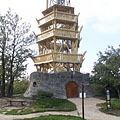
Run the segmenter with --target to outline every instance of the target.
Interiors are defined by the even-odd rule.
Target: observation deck
[[[52,24],[53,19],[54,20],[57,20],[57,22],[62,23],[77,23],[78,17],[77,15],[66,13],[57,11],[53,11],[55,12],[52,12],[48,14],[42,18],[38,20],[38,26],[40,27],[46,24],[47,25]]]
[[[61,29],[53,28],[55,29],[51,29],[44,32],[38,35],[37,36],[37,42],[41,42],[40,41],[52,39],[54,37],[58,38],[59,40],[59,38],[62,39],[66,39],[67,41],[67,39],[71,40],[80,39],[79,32],[65,29]]]
[[[48,53],[48,54],[37,56],[32,58],[35,64],[35,65],[40,64],[53,62],[66,63],[73,63],[71,64],[76,63],[82,63],[83,61],[82,62],[83,58],[82,60],[83,56],[84,55],[79,54],[75,54],[63,53]]]

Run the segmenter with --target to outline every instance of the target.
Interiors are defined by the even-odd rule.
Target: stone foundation
[[[37,93],[37,91],[41,90],[46,91],[53,93],[54,97],[59,98],[67,98],[66,89],[66,84],[72,81],[76,83],[78,87],[78,93],[80,93],[81,92],[82,82],[89,83],[89,74],[83,74],[78,72],[72,73],[74,72],[67,72],[51,73],[53,74],[47,73],[37,72],[33,72],[32,74],[31,72],[30,79],[30,83],[29,87],[25,93],[24,96],[27,97],[31,97]],[[85,85],[85,92],[88,98],[89,97],[93,96],[93,93],[91,88],[88,84],[86,87]]]

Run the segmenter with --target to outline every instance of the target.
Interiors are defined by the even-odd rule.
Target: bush
[[[91,86],[95,94],[95,96],[101,97],[105,97],[105,90],[103,86],[99,85],[94,83],[95,84],[91,84]]]
[[[103,85],[95,84],[97,83],[92,83],[91,86],[92,87],[94,92],[96,96],[100,97],[104,97],[105,98],[106,97],[105,92],[105,87]],[[117,91],[112,87],[110,87],[110,92],[111,90],[110,95],[112,98],[117,98]]]
[[[53,94],[49,92],[41,90],[37,92],[37,94],[32,96],[33,99],[38,99],[42,97],[46,97],[51,98],[53,97]]]
[[[25,93],[25,92],[27,89],[29,85],[29,81],[26,79],[21,80],[23,81],[15,81],[14,84],[14,92],[13,90],[14,94],[21,94]]]

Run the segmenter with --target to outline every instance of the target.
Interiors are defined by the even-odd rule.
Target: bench
[[[13,106],[13,103],[20,103],[22,107],[25,106],[26,101],[24,100],[11,100],[7,101],[10,103],[10,106]]]

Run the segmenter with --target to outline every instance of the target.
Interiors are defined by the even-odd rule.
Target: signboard
[[[110,101],[110,91],[108,90],[106,90],[107,100],[108,101]]]
[[[107,108],[110,108],[111,106],[111,100],[110,95],[110,91],[107,87],[106,90],[106,102]]]
[[[80,92],[79,97],[82,98],[82,93],[81,94]],[[84,98],[86,98],[86,93],[84,93]]]

